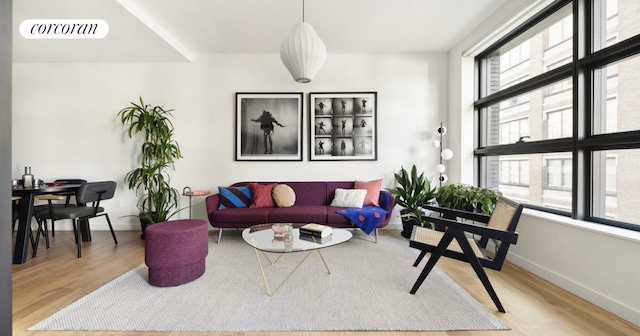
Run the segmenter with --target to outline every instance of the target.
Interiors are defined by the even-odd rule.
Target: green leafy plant
[[[174,128],[170,119],[172,110],[166,109],[162,106],[153,106],[144,102],[141,96],[139,104],[131,102],[131,105],[119,111],[118,115],[124,127],[128,126],[128,138],[140,137],[142,141],[140,157],[140,166],[128,172],[124,180],[130,190],[138,192],[141,188],[145,191],[138,204],[141,214],[149,223],[156,223],[166,221],[179,211],[177,207],[180,195],[177,189],[170,186],[170,172],[175,170],[174,162],[182,157],[179,145],[173,138]]]
[[[394,173],[394,177],[398,187],[389,190],[396,198],[396,203],[405,208],[401,218],[416,221],[418,225],[424,226],[431,225],[422,214],[422,206],[434,198],[436,194],[436,188],[431,186],[431,181],[424,177],[423,171],[418,175],[416,166],[414,164],[409,172],[402,166],[399,173]]]
[[[465,184],[458,183],[456,184],[450,184],[443,186],[438,189],[435,197],[440,207],[441,207],[472,212],[476,211],[485,214],[490,215],[494,208],[500,193],[488,188],[482,188]]]

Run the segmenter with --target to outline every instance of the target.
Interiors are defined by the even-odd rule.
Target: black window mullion
[[[520,83],[477,100],[473,105],[478,109],[480,109],[519,95],[527,93],[534,90],[571,77],[573,72],[573,68],[572,64],[567,64],[537,76],[524,82]]]
[[[573,142],[572,138],[563,138],[561,139],[556,139],[509,144],[489,146],[475,149],[473,154],[478,155],[487,156],[502,155],[531,154],[548,153],[571,152],[573,148]]]
[[[602,67],[640,53],[640,35],[635,36],[619,42],[611,46],[590,54],[578,60],[578,66],[582,68],[597,68]]]
[[[626,132],[610,133],[594,135],[578,141],[577,143],[577,147],[584,150],[603,150],[626,149],[636,149],[640,148],[640,131],[630,131]]]

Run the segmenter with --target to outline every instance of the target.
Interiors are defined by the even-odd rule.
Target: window
[[[528,207],[619,227],[640,231],[640,209],[637,205],[637,191],[640,185],[640,102],[637,92],[640,87],[640,7],[637,0],[603,0],[581,1],[574,5],[572,0],[558,0],[475,57],[479,98],[474,103],[477,116],[477,146],[474,152],[477,159],[478,183],[483,186],[497,188],[505,195],[523,203]],[[522,55],[522,40],[526,42],[527,60],[523,61],[514,55]],[[499,65],[500,71],[492,71]]]
[[[526,61],[529,59],[529,41],[525,41],[525,42],[517,46],[509,51],[505,53],[500,56],[500,68],[501,72],[508,70]]]
[[[546,187],[552,189],[563,189],[567,190],[571,188],[571,159],[546,159],[547,173],[547,178]]]
[[[499,173],[501,185],[516,185],[527,186],[529,183],[529,163],[527,159],[518,159],[520,160],[513,159],[509,160],[505,159],[500,161],[500,169]]]
[[[563,42],[571,39],[573,35],[572,24],[572,16],[570,15],[548,27],[547,49],[553,48],[554,46],[558,45]]]
[[[572,109],[563,109],[558,111],[554,111],[547,113],[547,139],[553,139],[566,137],[570,137],[572,134]]]

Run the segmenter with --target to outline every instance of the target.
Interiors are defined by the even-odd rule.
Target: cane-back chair
[[[446,228],[443,232],[423,227],[415,226],[410,239],[410,246],[421,251],[413,266],[417,266],[428,252],[432,253],[410,292],[414,295],[442,255],[447,257],[467,262],[471,265],[477,275],[500,312],[505,311],[483,267],[497,270],[501,270],[510,245],[517,243],[518,234],[515,230],[524,206],[504,197],[499,197],[491,216],[431,206],[423,207],[440,213],[443,217],[429,217],[429,221]],[[486,224],[482,225],[449,219],[455,217]],[[493,242],[494,252],[487,251],[489,241]]]

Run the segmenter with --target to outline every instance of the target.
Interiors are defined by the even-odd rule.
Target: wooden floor
[[[508,331],[448,332],[419,333],[415,332],[347,332],[209,333],[180,333],[124,332],[70,332],[26,331],[33,325],[143,262],[144,256],[144,242],[140,240],[140,232],[117,232],[119,245],[114,245],[109,232],[93,232],[93,242],[83,244],[83,258],[77,259],[72,235],[68,232],[58,232],[50,250],[46,250],[42,241],[37,258],[28,260],[26,264],[13,266],[13,335],[58,336],[146,335],[161,336],[207,335],[279,335],[284,334],[292,336],[319,335],[345,336],[352,335],[391,335],[406,336],[424,334],[439,336],[448,335],[498,335],[502,336],[529,335],[640,335],[640,329],[593,305],[509,263],[499,272],[489,270],[489,276],[507,311],[504,315],[498,312],[469,265],[458,261],[443,259],[438,264],[447,274],[508,325],[513,329]],[[385,230],[380,234],[399,234],[395,231]],[[411,267],[413,260],[407,260],[407,267]],[[217,232],[212,232],[212,239],[217,236]],[[231,231],[224,234],[239,234]],[[426,319],[430,312],[424,312]]]

